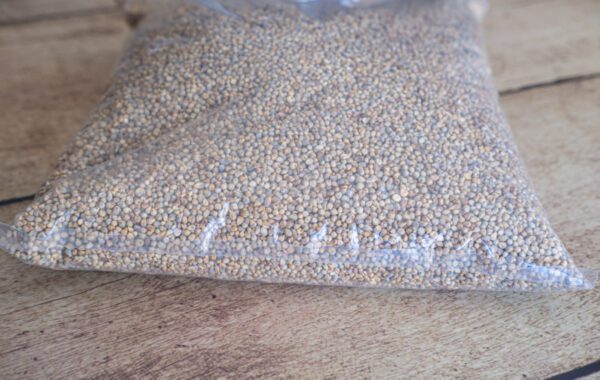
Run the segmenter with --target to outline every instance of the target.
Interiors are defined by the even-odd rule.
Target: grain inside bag
[[[482,1],[390,1],[349,4],[329,1],[312,4],[265,0],[248,2],[224,1],[180,2],[145,19],[119,65],[113,84],[65,154],[33,204],[5,230],[1,245],[25,262],[60,269],[79,269],[173,274],[234,280],[429,289],[538,290],[593,288],[593,273],[578,269],[548,222],[528,180],[500,107],[481,42],[479,27]]]

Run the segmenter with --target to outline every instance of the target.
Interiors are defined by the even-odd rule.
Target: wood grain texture
[[[59,272],[27,266],[6,255],[0,255],[0,348],[0,372],[8,378],[67,378],[77,376],[93,378],[185,378],[195,376],[210,378],[288,377],[293,378],[485,378],[493,379],[542,378],[600,359],[600,289],[584,293],[530,294],[463,292],[400,291],[243,283],[172,277],[80,272]],[[579,264],[600,269],[600,257],[596,254],[600,241],[600,172],[600,130],[595,123],[600,117],[600,78],[540,88],[501,98],[533,180],[557,230]],[[0,219],[9,220],[26,202],[8,209],[0,207]]]
[[[485,21],[485,33],[489,56],[496,83],[500,91],[512,90],[540,83],[547,83],[566,78],[600,73],[600,0],[490,0],[489,12]]]
[[[0,206],[0,223],[10,224],[13,220],[14,216],[19,212],[23,210],[30,202],[28,201],[19,202],[13,203],[8,205]]]
[[[119,14],[110,14],[41,22],[0,28],[0,110],[3,116],[0,126],[2,135],[0,139],[0,200],[31,194],[35,192],[54,167],[58,156],[70,139],[82,126],[88,114],[110,83],[112,69],[128,36],[128,30]]]
[[[51,18],[78,15],[84,13],[112,10],[116,8],[114,0],[2,0],[0,3],[0,25],[28,22],[46,18]]]
[[[61,272],[27,266],[2,253],[0,259],[0,378],[153,378],[217,377],[372,378],[543,378],[600,359],[600,290],[555,295],[396,291],[253,284],[170,277],[88,272]],[[111,69],[129,33],[118,14],[100,14],[0,27],[0,110],[4,116],[0,124],[0,200],[32,193],[47,175],[64,145],[78,129],[110,81]],[[533,89],[504,96],[502,102],[533,181],[555,227],[579,265],[600,270],[600,152],[600,78]],[[574,1],[492,0],[486,30],[492,66],[501,91],[599,72],[598,1]],[[70,3],[66,0],[46,0],[32,13],[13,13],[13,19],[27,20],[44,14],[49,4]],[[25,202],[0,207],[0,220],[8,221],[29,203]],[[6,4],[36,4],[36,0],[6,1],[0,3],[0,21]]]

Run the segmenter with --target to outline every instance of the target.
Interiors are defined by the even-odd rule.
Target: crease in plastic
[[[28,233],[7,224],[0,223],[0,248],[12,254],[19,252],[28,252],[49,253],[59,251],[63,254],[67,254],[76,249],[112,253],[159,254],[177,257],[249,258],[288,262],[303,265],[322,264],[340,266],[351,266],[414,269],[420,271],[428,271],[443,268],[448,272],[460,262],[468,262],[477,265],[487,273],[506,280],[523,281],[558,286],[554,288],[545,288],[541,291],[589,290],[594,288],[598,278],[598,273],[590,269],[558,267],[538,265],[509,257],[502,263],[498,262],[491,247],[487,246],[489,264],[481,263],[474,249],[468,247],[472,240],[468,238],[455,251],[443,259],[434,256],[434,249],[436,238],[425,239],[422,245],[415,245],[406,249],[377,249],[361,253],[357,231],[348,247],[335,247],[355,254],[349,258],[324,256],[322,243],[327,237],[327,228],[326,223],[312,235],[309,243],[291,254],[284,254],[278,251],[279,245],[277,234],[273,233],[273,240],[270,245],[261,247],[250,247],[247,252],[234,252],[223,243],[212,240],[218,230],[226,225],[226,215],[230,204],[226,203],[217,217],[211,221],[200,238],[193,241],[179,241],[175,238],[148,238],[133,239],[118,235],[107,235],[99,234],[94,238],[87,238],[84,243],[66,246],[69,237],[77,236],[77,231],[59,225],[65,222],[69,216],[62,216],[47,234]],[[503,269],[502,264],[513,264],[517,267],[514,274]],[[62,269],[88,269],[73,265]],[[270,281],[275,279],[267,277],[262,280]],[[393,263],[383,262],[393,258]],[[48,266],[43,263],[33,263],[43,266]],[[312,283],[303,279],[302,283]],[[274,226],[273,231],[277,231],[278,227]],[[493,290],[511,290],[500,288]],[[441,283],[439,288],[445,288]]]

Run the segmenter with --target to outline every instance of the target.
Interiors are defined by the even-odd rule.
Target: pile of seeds
[[[287,2],[259,1],[229,10],[186,4],[142,25],[120,64],[113,86],[60,162],[59,168],[35,202],[16,221],[14,254],[28,262],[48,267],[176,274],[240,280],[414,288],[508,289],[585,288],[591,285],[577,268],[549,225],[531,189],[499,107],[480,42],[473,1],[414,1],[395,2],[377,7],[339,10],[322,19],[313,18]]]

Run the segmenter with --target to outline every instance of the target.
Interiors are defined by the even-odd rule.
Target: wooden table
[[[391,378],[542,378],[570,371],[581,374],[600,370],[600,288],[589,292],[558,294],[530,294],[368,290],[362,289],[254,284],[171,277],[85,272],[60,272],[27,266],[0,253],[0,378],[186,378],[190,377]],[[529,171],[557,232],[581,267],[600,269],[600,6],[598,0],[499,0],[491,2],[486,31],[491,61],[504,108]],[[60,151],[77,130],[110,81],[111,70],[130,32],[110,0],[0,0],[0,220],[8,221],[24,207],[53,166]]]

